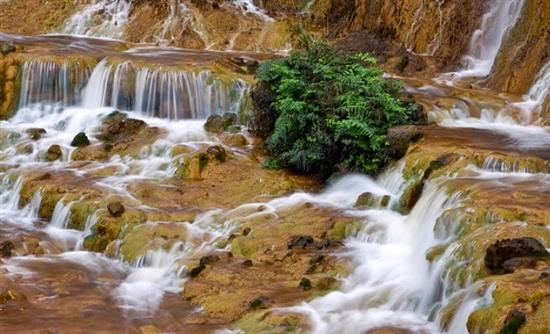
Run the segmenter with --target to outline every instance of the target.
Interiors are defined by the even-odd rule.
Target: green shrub
[[[386,135],[387,129],[393,126],[411,122],[418,110],[414,104],[405,105],[397,98],[403,88],[401,82],[382,78],[383,73],[376,65],[376,60],[368,54],[360,53],[349,55],[341,54],[327,43],[304,37],[302,41],[303,50],[294,51],[287,57],[262,62],[257,71],[259,83],[253,95],[255,110],[250,123],[252,132],[266,139],[266,147],[270,156],[266,166],[276,168],[288,168],[307,173],[315,173],[325,177],[340,169],[370,173],[377,172],[388,160]]]

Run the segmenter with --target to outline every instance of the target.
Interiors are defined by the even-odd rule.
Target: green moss
[[[363,226],[362,222],[356,221],[337,221],[331,229],[327,233],[327,238],[333,240],[338,241],[342,241],[351,236],[355,235],[360,231]]]

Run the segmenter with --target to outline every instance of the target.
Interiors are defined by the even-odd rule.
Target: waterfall
[[[510,29],[513,28],[520,16],[524,0],[491,0],[489,7],[489,11],[483,15],[480,28],[475,31],[472,36],[468,52],[463,58],[465,67],[462,71],[455,73],[456,77],[483,77],[489,74],[501,45]]]
[[[68,19],[61,31],[62,33],[80,35],[118,39],[123,38],[123,29],[128,20],[130,10],[133,2],[129,0],[96,0],[94,3],[87,5]]]
[[[252,0],[232,0],[232,5],[242,10],[243,14],[250,14],[255,15],[259,17],[263,20],[267,22],[270,22],[275,21],[271,17],[267,15],[264,11],[255,5]]]
[[[98,64],[91,76],[84,95],[84,106],[89,108],[108,106],[125,110],[133,110],[148,116],[175,120],[188,119],[204,119],[213,114],[228,112],[239,113],[249,89],[249,85],[242,80],[236,79],[225,82],[207,70],[195,72],[170,67],[160,68],[156,67],[152,68],[147,67],[135,68],[133,64],[129,62],[113,64],[106,59]]]
[[[72,206],[75,202],[70,202],[65,205],[63,198],[57,202],[54,209],[51,220],[51,225],[58,228],[63,229],[67,229],[68,227],[70,211]]]
[[[63,106],[69,106],[74,105],[80,102],[81,92],[85,85],[90,75],[91,71],[90,67],[82,61],[63,60],[57,61],[36,57],[36,58],[25,60],[22,69],[22,78],[19,102],[19,108],[27,107],[33,104],[57,104]]]
[[[341,290],[329,293],[308,303],[290,308],[290,311],[299,312],[308,316],[313,334],[364,332],[389,325],[398,328],[405,328],[414,332],[431,333],[441,333],[440,325],[434,314],[452,299],[448,297],[465,289],[469,292],[462,298],[462,302],[455,315],[450,333],[459,334],[464,332],[468,315],[482,305],[481,301],[484,297],[477,294],[478,289],[468,285],[464,287],[456,286],[443,269],[454,254],[452,245],[448,249],[448,255],[431,264],[425,258],[426,251],[432,247],[448,243],[454,236],[454,230],[442,231],[436,228],[444,211],[457,207],[460,203],[461,193],[448,194],[444,178],[428,182],[420,199],[408,216],[403,216],[390,210],[371,209],[367,210],[353,210],[353,216],[364,219],[364,225],[359,234],[348,239],[346,245],[352,258],[354,270],[352,274],[343,280]],[[350,207],[358,194],[365,191],[374,193],[399,191],[400,186],[392,186],[393,191],[381,189],[379,184],[393,184],[403,166],[399,164],[376,184],[365,176],[346,176],[320,195],[295,194],[286,199],[273,200],[269,205],[276,208],[281,207],[281,203],[295,202],[299,200],[342,208]]]
[[[541,105],[550,92],[550,61],[543,66],[543,67],[537,76],[534,83],[527,94],[530,99],[537,102],[537,104]]]
[[[512,104],[514,106],[520,109],[522,121],[524,123],[529,124],[537,120],[542,107],[550,91],[550,62],[547,62],[541,69],[535,79],[530,89],[524,97],[524,101]]]

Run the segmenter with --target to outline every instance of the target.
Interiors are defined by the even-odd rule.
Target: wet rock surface
[[[537,239],[526,237],[522,238],[500,240],[493,244],[487,249],[485,257],[485,265],[490,271],[498,273],[503,271],[506,272],[512,272],[517,268],[523,264],[528,264],[536,258],[546,258],[550,259],[550,254],[542,244]]]
[[[205,129],[209,132],[220,133],[225,131],[229,129],[229,128],[237,123],[238,115],[231,113],[226,113],[222,115],[213,115],[208,118],[204,126]]]

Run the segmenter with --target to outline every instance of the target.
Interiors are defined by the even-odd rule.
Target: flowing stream
[[[213,63],[250,55],[198,52],[189,56],[194,61],[183,64],[172,61],[187,51],[142,47],[118,53],[109,52],[92,60],[56,59],[30,54],[22,63],[20,96],[16,114],[0,123],[6,138],[0,148],[0,238],[24,239],[36,249],[34,253],[27,249],[0,263],[1,270],[12,283],[23,290],[32,308],[8,311],[0,316],[0,332],[26,332],[22,319],[36,327],[53,328],[61,318],[67,332],[94,330],[109,332],[133,332],[151,323],[167,332],[203,333],[232,331],[224,324],[202,326],[191,317],[204,311],[180,297],[191,274],[188,262],[219,250],[219,240],[230,238],[238,221],[258,216],[261,208],[268,208],[262,213],[276,216],[284,210],[307,204],[339,211],[360,221],[360,229],[345,240],[341,256],[350,260],[353,269],[337,290],[283,310],[306,315],[310,333],[365,333],[385,326],[420,333],[466,334],[468,318],[474,311],[491,304],[494,286],[478,281],[473,276],[457,277],[453,266],[462,247],[458,239],[460,219],[447,214],[467,202],[470,191],[452,186],[460,181],[467,185],[530,187],[541,192],[550,190],[549,176],[494,157],[487,158],[477,166],[466,165],[462,174],[440,176],[426,182],[414,207],[406,214],[399,210],[399,201],[408,186],[404,158],[376,179],[357,174],[343,175],[317,193],[298,192],[257,203],[252,200],[230,209],[211,208],[200,212],[194,221],[147,220],[140,229],[173,228],[178,231],[178,241],[149,249],[127,262],[122,255],[123,239],[109,245],[110,255],[85,249],[86,239],[92,237],[104,207],[97,208],[87,213],[83,226],[74,226],[71,216],[72,209],[85,199],[63,198],[54,203],[45,203],[44,189],[36,191],[26,205],[20,206],[26,177],[46,174],[65,175],[70,185],[77,180],[89,191],[124,198],[144,209],[156,210],[141,203],[131,188],[134,181],[166,183],[175,176],[177,159],[171,153],[175,146],[198,148],[221,142],[203,129],[207,117],[228,112],[242,114],[247,111],[250,85],[240,74],[228,77],[215,66],[202,66],[201,59],[211,57]],[[550,143],[550,129],[537,123],[550,86],[550,63],[545,64],[522,100],[513,101],[453,87],[451,82],[432,81],[407,85],[409,93],[429,101],[429,118],[450,132],[472,127],[491,137],[500,134],[505,138],[495,150],[546,154]],[[73,162],[71,141],[81,131],[89,135],[92,145],[100,145],[95,137],[105,117],[118,109],[161,130],[164,136],[144,146],[138,154],[125,156],[114,155],[100,161]],[[456,77],[482,77],[488,75],[508,30],[517,22],[524,0],[492,1],[472,39],[463,70],[452,74]],[[64,25],[63,33],[120,39],[133,2],[122,0],[102,0],[85,6]],[[176,26],[197,21],[186,5],[176,1],[158,36],[159,44],[168,45]],[[256,16],[268,24],[274,20],[251,1],[235,0],[230,3],[245,15]],[[388,207],[355,208],[357,197],[365,192],[390,198]],[[61,158],[50,163],[44,159],[53,145],[59,145]],[[446,247],[442,255],[430,263],[425,255],[437,247]],[[31,128],[45,129],[44,135],[32,141],[26,131]],[[54,208],[50,219],[41,218],[41,210],[46,204]],[[438,49],[439,30],[427,51],[432,54]],[[438,99],[453,100],[451,108],[439,103]],[[234,154],[247,154],[243,149]]]

